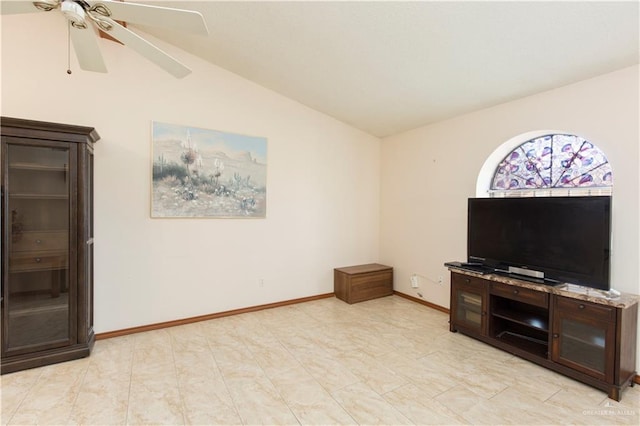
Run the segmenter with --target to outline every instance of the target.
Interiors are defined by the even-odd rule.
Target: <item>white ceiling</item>
[[[188,36],[174,32],[145,28],[145,32],[172,43],[208,61],[376,136],[387,136],[450,117],[582,80],[639,63],[639,5],[638,1],[622,2],[515,2],[396,2],[261,2],[163,1],[156,4],[201,11],[210,29],[210,37]]]
[[[211,32],[207,38],[147,27],[136,28],[179,47],[210,62],[380,138],[444,119],[585,79],[639,63],[640,47],[639,2],[583,1],[488,2],[484,1],[362,2],[350,1],[286,2],[149,1],[132,1],[201,11]]]

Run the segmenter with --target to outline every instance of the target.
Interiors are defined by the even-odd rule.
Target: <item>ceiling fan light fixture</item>
[[[38,1],[34,1],[33,4],[36,8],[42,11],[50,11],[58,7],[60,3],[60,0],[40,0]]]
[[[112,23],[102,18],[89,14],[89,16],[101,30],[107,32],[112,31],[113,27]]]
[[[64,0],[61,5],[61,11],[70,22],[73,27],[79,29],[86,29],[87,27],[85,20],[85,12],[81,5],[71,0]]]
[[[107,6],[101,3],[96,4],[90,8],[90,12],[96,13],[105,17],[111,17],[112,13],[111,12]]]

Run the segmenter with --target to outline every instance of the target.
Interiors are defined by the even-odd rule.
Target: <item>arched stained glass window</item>
[[[613,183],[611,167],[604,153],[590,142],[578,136],[566,134],[551,134],[534,138],[523,143],[508,154],[499,164],[492,179],[490,189],[500,191],[547,189],[556,188],[584,188],[611,187]]]

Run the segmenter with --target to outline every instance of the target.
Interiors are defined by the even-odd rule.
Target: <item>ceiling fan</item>
[[[13,14],[60,11],[70,23],[70,37],[74,47],[80,68],[87,71],[102,72],[106,74],[107,70],[99,47],[95,29],[102,31],[154,63],[176,77],[181,78],[189,74],[191,70],[163,51],[116,21],[159,27],[202,35],[208,35],[208,29],[201,13],[194,11],[109,0],[66,0],[8,1],[0,1],[0,14]]]

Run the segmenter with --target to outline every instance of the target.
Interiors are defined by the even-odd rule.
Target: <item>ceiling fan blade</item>
[[[93,7],[100,4],[105,6],[109,10],[111,14],[110,18],[116,20],[134,24],[146,25],[155,27],[159,27],[202,35],[208,35],[208,30],[204,18],[200,12],[187,10],[148,5],[118,1],[104,0],[88,0],[87,3]],[[100,14],[99,8],[96,12]]]
[[[5,1],[0,1],[0,14],[3,15],[16,14],[29,13],[40,12],[44,11],[37,8],[35,6],[31,1]]]
[[[146,40],[109,18],[100,18],[112,25],[112,28],[105,32],[136,52],[162,68],[166,71],[178,78],[182,78],[191,73],[190,69]]]
[[[78,61],[80,68],[87,71],[106,73],[107,69],[100,51],[96,34],[93,26],[89,25],[84,29],[79,29],[72,26],[70,27],[71,31],[70,32],[71,38]]]

